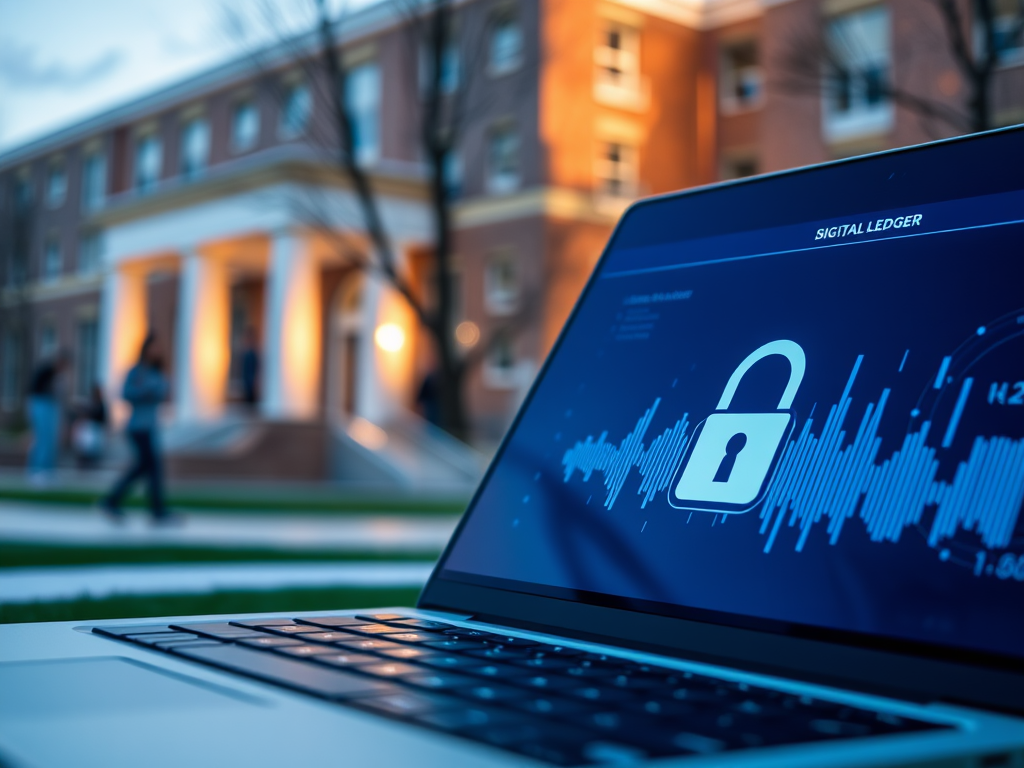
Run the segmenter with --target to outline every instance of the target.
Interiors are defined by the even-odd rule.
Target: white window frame
[[[353,130],[353,144],[357,163],[364,166],[371,165],[380,159],[381,151],[381,118],[382,73],[379,64],[375,61],[366,61],[352,67],[347,73],[345,86],[346,106]]]
[[[867,85],[864,75],[869,67],[882,68],[887,79],[892,76],[891,12],[886,5],[874,5],[838,15],[828,19],[825,31],[826,43],[836,56],[844,51],[861,61],[850,61],[850,68],[858,67],[852,74],[849,95],[850,107],[837,108],[835,93],[837,77],[826,69],[825,86],[822,96],[822,129],[825,142],[836,143],[886,133],[893,127],[895,114],[892,101],[884,98],[874,103],[867,102]],[[869,29],[870,24],[879,25],[881,29]]]
[[[760,47],[755,37],[746,39],[730,41],[722,45],[720,52],[720,88],[719,99],[722,113],[733,114],[756,109],[762,106],[764,98],[763,72],[760,62]],[[753,47],[755,63],[737,67],[733,54],[743,47]],[[741,85],[745,81],[753,84],[754,95],[745,97],[740,95]]]
[[[491,347],[485,355],[483,369],[483,377],[487,386],[496,389],[514,389],[519,386],[521,377],[519,362],[517,358],[515,339],[508,333],[499,332],[498,336],[491,341]],[[506,351],[508,355],[508,365],[501,363],[499,357],[503,358]]]
[[[160,182],[162,174],[164,157],[162,139],[154,132],[137,135],[134,151],[133,188],[137,193],[144,194],[152,191]],[[147,168],[151,163],[153,168]]]
[[[594,76],[593,84],[595,100],[606,105],[637,111],[644,111],[649,103],[649,90],[641,72],[641,29],[613,19],[602,19],[599,38],[594,49]],[[618,42],[617,48],[611,44],[611,36],[616,34]]]
[[[203,116],[198,116],[187,120],[181,126],[179,145],[179,173],[184,179],[189,180],[197,178],[203,174],[209,163],[211,144],[211,130],[209,121]]]
[[[57,161],[50,164],[47,170],[45,181],[45,196],[48,209],[56,209],[62,207],[66,201],[68,184],[68,172],[66,164],[62,161]]]
[[[306,134],[313,111],[313,98],[311,89],[305,81],[299,80],[286,85],[286,93],[280,108],[278,131],[281,138],[293,139]],[[292,109],[301,110],[301,114],[292,114]],[[302,100],[297,106],[293,106],[296,102]]]
[[[523,59],[525,39],[521,22],[519,16],[512,12],[505,12],[494,17],[488,43],[488,71],[491,76],[498,77],[517,71],[521,67]],[[511,50],[504,52],[504,58],[498,58],[498,54],[502,52],[499,47],[502,42],[500,36],[504,32],[508,36],[504,45]],[[513,40],[515,44],[513,49]]]
[[[607,139],[599,142],[594,167],[595,177],[598,194],[608,198],[629,199],[635,198],[638,192],[639,180],[639,150],[634,144],[618,139]],[[611,149],[616,147],[620,159],[616,162],[611,156]],[[618,182],[619,190],[613,190],[614,182]]]
[[[99,210],[105,205],[107,190],[107,169],[106,154],[101,150],[96,150],[86,154],[83,159],[82,166],[81,193],[81,201],[83,210],[87,212],[94,212]]]
[[[521,288],[521,279],[519,266],[514,249],[506,247],[501,247],[488,252],[484,269],[483,281],[484,293],[484,305],[489,314],[497,316],[506,316],[515,312],[519,303]]]
[[[232,104],[230,123],[231,136],[230,141],[232,152],[241,153],[251,150],[259,143],[261,124],[261,116],[258,103],[254,99],[246,98],[237,101]],[[251,115],[251,135],[243,136],[240,130],[240,121],[243,110]],[[246,140],[240,142],[240,136]]]
[[[80,276],[92,276],[102,271],[103,251],[103,240],[102,233],[96,230],[86,232],[80,237],[77,266],[77,271]]]
[[[97,383],[98,371],[98,321],[94,318],[80,318],[75,325],[75,358],[74,362],[75,384],[75,394],[79,397],[85,399],[90,398],[93,385]]]
[[[508,194],[519,188],[521,181],[521,154],[522,144],[520,135],[515,125],[511,123],[502,123],[491,128],[487,140],[486,175],[486,190],[492,194]],[[501,168],[497,167],[507,159],[505,155],[506,150],[500,150],[496,143],[503,140],[513,143],[507,150],[508,156],[512,157],[512,168]],[[502,156],[498,157],[499,152]]]
[[[63,272],[64,262],[64,257],[62,243],[59,234],[53,233],[44,239],[43,256],[41,268],[41,282],[50,283],[59,280]]]

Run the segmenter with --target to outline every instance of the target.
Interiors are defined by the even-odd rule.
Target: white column
[[[417,327],[415,316],[402,296],[384,279],[376,275],[368,275],[365,284],[361,309],[366,319],[363,344],[361,345],[357,371],[359,399],[357,403],[357,414],[379,425],[386,425],[407,409],[415,390],[414,373],[414,349]],[[378,338],[378,329],[384,328],[386,334]]]
[[[319,266],[307,236],[286,231],[275,233],[271,245],[265,292],[264,350],[262,365],[262,414],[269,419],[307,419],[315,417],[319,409],[319,391],[322,353],[320,279]]]
[[[148,329],[146,276],[143,270],[123,270],[116,267],[106,274],[102,291],[100,318],[98,362],[99,375],[107,400],[111,404],[113,420],[119,425],[127,416],[127,410],[120,397],[127,372],[137,361],[142,342]]]
[[[229,277],[226,263],[192,250],[182,254],[176,335],[174,400],[176,420],[190,422],[215,419],[223,412],[230,356],[229,323]]]

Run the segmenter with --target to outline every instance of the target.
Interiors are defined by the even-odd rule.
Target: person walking
[[[86,469],[93,468],[98,465],[103,456],[106,440],[106,431],[108,420],[107,410],[101,387],[94,382],[91,389],[89,401],[78,409],[77,415],[72,427],[72,440],[79,468]]]
[[[150,510],[154,524],[178,522],[180,518],[166,509],[163,493],[163,470],[158,439],[158,406],[167,399],[169,387],[163,372],[163,363],[157,337],[151,332],[143,342],[138,362],[129,372],[126,378],[122,395],[132,408],[126,430],[134,452],[134,463],[115,485],[102,503],[102,508],[113,521],[120,522],[125,518],[121,505],[124,496],[135,482],[143,478],[147,480]]]
[[[36,369],[30,382],[28,402],[28,413],[32,431],[32,443],[28,457],[28,477],[31,484],[39,486],[49,484],[56,467],[60,429],[60,406],[57,392],[58,380],[68,361],[67,354],[62,351],[53,357],[42,362]]]

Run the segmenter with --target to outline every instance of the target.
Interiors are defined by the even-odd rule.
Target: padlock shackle
[[[742,378],[753,365],[766,357],[777,354],[788,358],[791,367],[789,380],[778,405],[778,410],[786,410],[790,409],[803,378],[806,366],[805,353],[798,343],[790,340],[776,340],[763,345],[746,357],[734,371],[727,383],[724,391],[717,406],[717,410],[725,410],[729,407]]]

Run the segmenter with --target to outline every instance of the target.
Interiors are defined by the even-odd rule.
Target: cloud
[[[13,89],[38,89],[71,90],[100,81],[115,71],[122,63],[125,54],[119,50],[109,50],[84,66],[71,65],[58,61],[40,62],[37,50],[31,46],[24,46],[8,41],[0,43],[0,82],[4,82]]]

